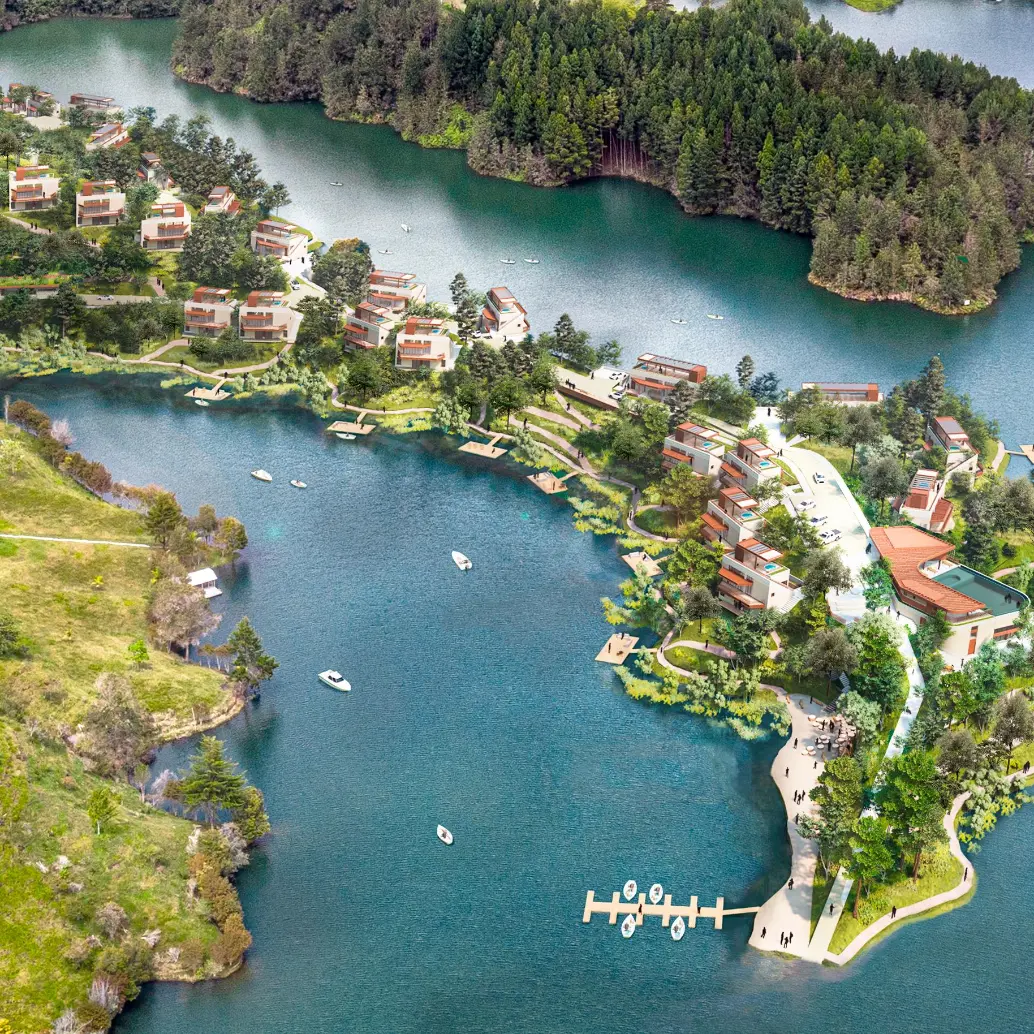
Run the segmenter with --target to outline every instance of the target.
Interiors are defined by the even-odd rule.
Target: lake
[[[731,371],[742,354],[750,352],[759,370],[774,369],[791,388],[805,380],[877,380],[885,387],[916,372],[934,352],[943,356],[950,382],[998,419],[1010,448],[1033,440],[1027,402],[1028,378],[1015,375],[1034,364],[1034,260],[1025,248],[1025,267],[1001,283],[999,300],[989,311],[964,318],[944,318],[903,304],[850,302],[807,284],[809,241],[730,218],[690,219],[663,191],[628,181],[596,180],[565,189],[540,190],[472,174],[460,152],[427,151],[403,142],[388,128],[331,123],[316,104],[261,105],[177,81],[167,66],[176,23],[84,20],[43,23],[0,36],[0,81],[38,82],[64,99],[74,90],[109,93],[127,105],[150,104],[164,114],[209,114],[215,130],[254,152],[268,178],[285,180],[295,201],[284,213],[328,239],[357,235],[393,255],[379,260],[417,273],[440,299],[457,269],[482,289],[505,281],[530,312],[533,329],[546,329],[566,310],[598,340],[621,340],[626,361],[648,350],[707,364],[715,372]],[[887,15],[863,16],[844,5],[820,0],[814,6],[841,28],[869,32],[882,44],[906,50],[916,21],[936,27],[936,43],[1012,72],[1025,68],[1029,84],[1034,72],[1026,52],[1034,36],[1034,7],[1025,0],[988,4],[967,0],[908,0]],[[540,257],[540,265],[501,266],[501,257]],[[725,315],[721,322],[706,319],[707,312]]]

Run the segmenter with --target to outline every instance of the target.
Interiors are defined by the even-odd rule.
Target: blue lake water
[[[311,1032],[398,1034],[424,1032],[672,1034],[691,1030],[897,1032],[1030,1029],[1026,976],[1032,894],[1025,864],[1034,811],[1004,821],[979,858],[980,886],[974,903],[943,918],[905,928],[843,972],[764,958],[746,947],[749,920],[731,919],[719,933],[705,920],[677,945],[655,925],[626,942],[600,918],[581,924],[585,891],[610,894],[629,877],[662,881],[678,900],[724,895],[730,905],[759,903],[788,873],[785,815],[767,772],[778,743],[749,745],[686,714],[644,707],[623,696],[612,673],[591,659],[609,632],[597,600],[614,592],[625,571],[613,541],[576,533],[564,503],[540,495],[522,475],[461,457],[436,435],[345,443],[323,435],[320,422],[293,411],[200,409],[138,378],[58,379],[26,381],[11,392],[69,420],[79,449],[131,483],[161,482],[190,510],[206,501],[245,520],[252,544],[222,600],[225,635],[242,614],[250,615],[281,667],[259,702],[218,733],[266,797],[274,831],[239,880],[247,922],[256,939],[245,968],[230,980],[194,986],[151,985],[115,1025],[120,1034]],[[355,688],[337,695],[314,678],[325,667],[339,667]],[[464,575],[450,561],[454,547],[472,556],[475,569]],[[181,765],[191,744],[163,751],[159,765]],[[433,836],[437,821],[453,829],[457,843],[446,849]],[[259,465],[274,473],[272,486],[247,477]],[[286,484],[294,476],[310,483],[303,493]]]

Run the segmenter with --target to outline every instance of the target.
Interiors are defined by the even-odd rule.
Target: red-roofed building
[[[763,525],[764,520],[759,511],[759,503],[744,490],[734,487],[725,487],[720,490],[717,499],[709,501],[703,518],[712,518],[703,520],[702,534],[706,541],[722,541],[733,547],[744,539],[753,538]]]
[[[396,366],[403,369],[449,370],[453,368],[460,347],[450,334],[450,326],[444,320],[425,317],[409,317],[396,336]]]
[[[184,335],[189,337],[201,335],[216,336],[231,327],[233,313],[236,306],[229,290],[209,287],[198,287],[194,292],[191,299],[184,304]]]
[[[9,209],[14,212],[34,211],[50,208],[57,204],[60,179],[48,166],[20,166],[8,173],[9,185]]]
[[[189,211],[181,201],[159,202],[151,207],[151,215],[140,223],[140,243],[145,250],[154,251],[180,251],[191,230],[191,216]]]
[[[877,383],[817,382],[808,382],[801,385],[802,390],[817,389],[822,395],[827,400],[847,405],[872,404],[883,401],[883,396]]]
[[[238,310],[239,331],[242,339],[257,342],[271,342],[294,343],[302,320],[301,314],[289,307],[287,297],[283,292],[271,291],[252,291]]]
[[[783,553],[752,537],[739,542],[723,556],[719,574],[717,597],[722,606],[734,613],[769,608],[786,613],[801,599],[800,583],[781,562]]]
[[[76,226],[80,228],[113,225],[119,222],[125,213],[126,195],[119,190],[115,181],[92,181],[84,183],[76,195]]]
[[[234,193],[228,186],[215,186],[208,196],[206,204],[202,213],[206,215],[223,213],[235,216],[240,210],[241,206]]]
[[[129,137],[128,130],[120,123],[114,122],[103,125],[91,134],[85,146],[87,151],[120,147],[128,141]]]
[[[387,345],[392,331],[398,324],[398,317],[388,309],[362,301],[346,319],[344,334],[344,341],[347,348],[370,349]]]
[[[516,299],[506,286],[491,288],[486,295],[486,304],[480,316],[480,326],[482,331],[491,334],[501,334],[505,339],[516,340],[522,338],[528,333],[530,328],[526,310]]]
[[[734,453],[727,453],[719,478],[725,485],[742,487],[749,492],[753,491],[761,484],[781,477],[781,469],[775,459],[775,451],[756,438],[740,440]]]
[[[934,470],[920,469],[914,476],[906,494],[894,502],[895,509],[918,526],[938,534],[948,533],[954,525],[954,507],[951,500],[944,498],[946,481]]]
[[[116,107],[114,98],[80,93],[73,93],[70,97],[69,106],[81,107],[93,111],[107,111]]]
[[[309,239],[292,224],[285,223],[271,219],[266,219],[259,222],[251,233],[250,240],[251,249],[256,255],[274,257],[290,273],[302,273],[307,261]]]
[[[932,446],[939,446],[947,452],[947,476],[958,472],[966,473],[976,477],[980,472],[979,456],[970,441],[967,433],[960,423],[953,417],[940,416],[933,419],[927,426],[926,441]]]
[[[366,300],[373,305],[383,308],[395,313],[402,313],[410,303],[417,304],[426,301],[426,286],[416,281],[416,274],[375,269],[370,273],[369,288]]]
[[[683,361],[650,353],[644,353],[638,357],[636,364],[626,378],[625,389],[628,394],[649,398],[657,401],[666,402],[677,383],[685,380],[691,387],[698,387],[706,376],[707,371],[705,366],[687,363]]]
[[[667,471],[678,465],[688,465],[697,475],[716,477],[722,464],[725,447],[720,441],[717,431],[689,421],[681,424],[664,441],[662,452],[662,467]]]
[[[153,152],[142,152],[140,156],[140,162],[137,173],[139,179],[145,182],[152,182],[161,189],[168,189],[172,184],[172,179],[162,165],[159,156]]]

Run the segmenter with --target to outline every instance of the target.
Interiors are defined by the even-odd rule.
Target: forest
[[[390,122],[406,137],[429,145],[465,147],[474,170],[547,186],[607,173],[634,176],[671,190],[691,214],[730,213],[814,238],[811,279],[839,293],[866,298],[901,298],[944,311],[970,311],[992,300],[997,281],[1020,263],[1020,243],[1034,229],[1034,94],[969,62],[917,50],[903,57],[833,32],[824,19],[813,25],[801,0],[734,0],[722,8],[679,13],[652,1],[642,6],[586,0],[470,0],[462,10],[422,0],[186,0],[172,64],[179,75],[222,91],[236,90],[260,101],[320,99],[331,117]]]

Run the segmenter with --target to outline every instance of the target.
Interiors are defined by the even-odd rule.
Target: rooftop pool
[[[1023,606],[1029,603],[1028,597],[1017,589],[965,566],[957,566],[936,576],[933,580],[943,585],[961,592],[985,605],[996,618],[1017,611]]]

